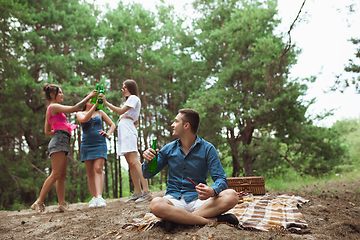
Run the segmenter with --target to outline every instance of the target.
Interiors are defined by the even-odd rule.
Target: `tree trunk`
[[[123,193],[122,188],[122,170],[120,157],[117,158],[117,159],[119,166],[119,197],[122,197],[123,196],[122,191]]]
[[[82,169],[84,168],[79,167],[78,170],[79,177],[80,176],[87,176],[84,178],[85,177],[81,177],[79,182],[80,186],[80,201],[83,202],[86,200],[87,193],[88,193],[87,174],[86,170]],[[85,164],[83,163],[81,163],[81,151],[80,153],[81,145],[81,137],[82,139],[81,132],[81,127],[78,127],[74,135],[77,136],[77,141],[79,152],[78,150],[77,157],[77,162],[81,164]],[[84,180],[85,178],[85,182]]]
[[[104,180],[105,184],[105,194],[106,198],[109,198],[109,189],[108,174],[108,170],[107,161],[104,162],[105,170],[105,180],[104,178],[105,182]]]
[[[239,153],[238,148],[239,148],[239,144],[237,140],[232,138],[228,138],[227,141],[230,147],[231,151],[233,167],[233,170],[232,177],[238,177],[242,171],[242,167],[240,165]]]
[[[131,176],[130,172],[130,168],[128,171],[129,181],[129,186],[130,192],[133,192],[134,191],[134,187]]]
[[[114,171],[113,167],[114,168],[113,166],[115,163],[114,164],[112,160],[111,162],[109,156],[108,159],[110,166],[110,173],[113,191],[112,190],[113,194],[114,199],[115,198],[114,193],[115,195],[115,191],[114,187],[115,189],[114,178]]]
[[[114,175],[115,173],[113,184],[113,196],[114,198],[118,198],[118,170],[117,157],[115,153],[114,155],[114,168],[115,172]]]
[[[72,182],[73,195],[70,203],[72,203],[76,202],[77,198],[77,184],[78,186],[77,181],[77,167],[73,162],[74,168],[73,166]]]
[[[117,132],[115,129],[114,134],[114,153],[115,171],[115,179],[113,185],[114,183],[114,197],[117,198],[118,198],[118,194],[119,178],[120,180],[120,198],[121,196],[121,168],[120,161],[118,159],[116,145]],[[117,167],[118,165],[119,162],[119,168]]]
[[[235,128],[228,128],[227,131],[227,141],[230,147],[231,151],[233,167],[233,170],[232,177],[238,177],[243,170],[241,166],[240,167],[239,152],[239,148],[240,138],[235,136],[234,129]]]
[[[86,176],[82,178],[81,177],[80,186],[81,186],[80,189],[80,202],[85,202],[87,196],[89,191],[88,189],[87,178],[87,174],[85,169],[81,168],[80,169],[80,176]]]
[[[162,186],[163,180],[163,171],[160,171],[160,190],[163,190]]]
[[[71,186],[69,188],[68,201],[71,203],[75,202],[77,198],[77,181],[76,183],[77,177],[77,171],[76,173],[77,168],[75,164],[74,157],[74,147],[76,139],[70,141],[70,147],[68,157],[67,156],[68,165],[70,165],[70,182]],[[70,123],[71,121],[71,119],[67,119],[69,120]]]
[[[53,203],[54,195],[54,191],[55,187],[53,186],[50,190],[47,197],[48,197],[48,202],[49,204]],[[52,168],[50,167],[49,171],[50,173],[52,172]],[[41,186],[39,193],[40,195],[41,188],[42,188]]]
[[[253,173],[253,161],[251,156],[248,152],[248,150],[245,150],[243,156],[243,160],[245,172],[245,176],[251,176],[255,175]]]
[[[71,187],[73,183],[72,180],[73,182],[72,174],[71,173],[70,179],[70,187],[68,189],[68,202],[71,203],[72,203],[72,199],[73,193],[72,187]],[[69,172],[72,173],[73,169],[73,166],[71,164],[71,163],[67,165],[71,168],[70,169]],[[68,164],[69,162],[67,158]],[[57,200],[58,202],[58,198],[57,196]]]
[[[168,174],[168,166],[166,166],[165,169],[165,176],[164,180],[167,184]]]
[[[143,75],[141,79],[142,93],[143,91],[142,102],[142,107],[145,111],[143,119],[143,124],[145,128],[147,125],[147,119],[148,117],[149,125],[152,125],[151,116],[149,111],[146,111],[148,106],[146,96],[146,80],[144,76],[146,72],[145,62],[143,60],[142,63],[142,70],[144,74]],[[147,142],[146,140],[148,136],[148,133],[145,131],[143,131],[145,144],[145,149],[147,149]],[[142,48],[142,54],[143,56],[144,49],[143,45]]]
[[[249,118],[248,118],[243,121],[246,123],[243,131],[241,131],[241,137],[243,146],[245,146],[245,149],[243,153],[243,162],[245,170],[245,176],[253,176],[253,161],[252,157],[247,148],[248,144],[249,146],[252,140],[252,136],[254,129],[253,125],[252,127],[251,119]]]
[[[37,84],[39,81],[40,71],[41,69],[39,64],[37,63],[35,63],[33,71],[32,76],[34,79]],[[37,43],[33,45],[34,49],[34,55],[36,56],[40,52],[39,49],[39,43],[38,45]],[[41,29],[41,27],[39,23],[36,23],[35,25],[36,27],[35,31],[38,35],[38,33]]]

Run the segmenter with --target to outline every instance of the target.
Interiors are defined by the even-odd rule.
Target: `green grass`
[[[314,188],[313,193],[319,192],[323,191],[325,187],[327,182],[332,181],[346,181],[351,182],[355,179],[360,179],[360,168],[356,168],[351,171],[345,171],[341,173],[332,173],[324,175],[320,177],[309,176],[301,174],[295,171],[290,171],[286,174],[278,177],[265,180],[265,186],[267,190],[272,190],[279,191],[277,190],[288,191],[301,191],[304,186],[308,186],[312,185]]]

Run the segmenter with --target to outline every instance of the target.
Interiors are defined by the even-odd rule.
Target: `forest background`
[[[330,116],[332,111],[310,117],[306,111],[316,100],[304,101],[309,83],[316,82],[316,77],[289,79],[289,70],[297,61],[297,57],[301,52],[291,41],[291,25],[288,33],[274,33],[281,20],[277,14],[277,1],[238,1],[230,0],[216,1],[194,0],[193,6],[199,16],[192,19],[190,25],[184,24],[186,17],[177,15],[172,6],[160,4],[155,12],[144,9],[140,3],[123,4],[120,0],[117,8],[104,10],[86,1],[68,0],[59,1],[47,0],[0,0],[0,49],[0,98],[1,102],[0,111],[0,166],[2,170],[0,177],[0,209],[14,209],[20,205],[29,205],[35,200],[45,179],[51,171],[47,148],[50,139],[44,135],[43,129],[47,104],[40,87],[46,82],[60,84],[65,94],[64,104],[73,105],[79,101],[99,83],[105,86],[107,99],[119,107],[123,102],[120,90],[124,79],[134,79],[138,84],[141,94],[142,108],[140,118],[138,148],[140,159],[143,151],[149,147],[152,139],[156,138],[160,148],[174,139],[170,126],[180,108],[190,107],[200,112],[201,120],[199,136],[214,144],[228,176],[263,176],[268,183],[277,178],[289,179],[299,176],[321,177],[359,169],[359,153],[357,147],[359,140],[358,118],[339,121],[329,127],[316,126],[313,121]],[[85,166],[80,161],[81,128],[77,127],[71,139],[71,149],[68,160],[67,189],[67,202],[87,202],[91,198],[87,185]],[[105,178],[104,194],[107,199],[129,196],[133,189],[129,175],[116,153],[117,133],[108,139],[108,160],[104,166]],[[334,90],[342,90],[343,86],[356,85],[359,79],[360,68],[353,59],[346,63],[345,71],[356,74],[353,79],[334,79]],[[168,171],[165,167],[157,176],[149,180],[151,191],[165,190]],[[55,189],[51,189],[46,203],[56,202]],[[75,114],[67,114],[68,122],[77,123]],[[117,123],[118,117],[105,108],[112,120]],[[353,38],[353,44],[359,44],[360,40]],[[360,58],[359,49],[354,57]]]

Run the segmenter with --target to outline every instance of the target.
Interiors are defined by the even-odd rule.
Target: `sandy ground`
[[[285,230],[279,231],[253,231],[240,229],[223,224],[212,226],[193,226],[179,225],[170,233],[166,232],[161,224],[146,232],[127,229],[122,229],[123,225],[130,222],[135,218],[140,218],[150,211],[148,202],[139,204],[131,203],[124,203],[127,198],[113,199],[107,199],[107,207],[103,208],[89,209],[87,203],[70,204],[71,211],[63,213],[57,213],[54,206],[46,207],[47,212],[43,214],[36,214],[33,210],[9,211],[0,211],[0,239],[184,239],[188,240],[213,239],[296,239],[360,239],[360,179],[349,182],[336,182],[320,185],[304,186],[299,192],[267,191],[267,193],[276,195],[285,194],[300,196],[310,201],[299,209],[310,227],[296,233]],[[164,192],[154,192],[154,196],[163,196]]]

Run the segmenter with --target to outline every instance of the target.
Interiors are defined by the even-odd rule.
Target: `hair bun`
[[[50,84],[48,83],[44,83],[43,87],[42,88],[42,89],[45,93],[49,87]]]

